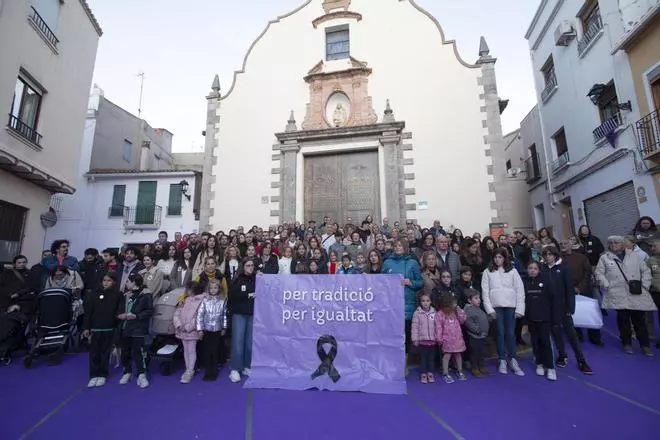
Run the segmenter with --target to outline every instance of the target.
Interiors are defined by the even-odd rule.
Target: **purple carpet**
[[[166,378],[153,371],[150,388],[141,391],[134,383],[122,387],[117,384],[119,371],[114,369],[107,387],[87,390],[87,355],[67,355],[62,365],[52,368],[39,363],[31,370],[25,370],[19,362],[0,369],[0,439],[130,439],[157,439],[298,440],[404,439],[412,436],[436,439],[500,439],[523,438],[546,439],[657,439],[660,424],[660,350],[654,358],[624,355],[620,350],[610,318],[604,336],[606,348],[597,348],[585,343],[585,354],[595,372],[594,376],[584,376],[577,369],[572,356],[568,367],[559,371],[559,379],[555,384],[534,375],[532,361],[523,361],[526,377],[493,375],[484,379],[473,379],[448,385],[441,383],[422,385],[411,374],[407,396],[397,396],[311,391],[243,390],[240,385],[230,383],[224,370],[216,383],[202,382],[198,376],[190,385],[178,384],[179,372]]]

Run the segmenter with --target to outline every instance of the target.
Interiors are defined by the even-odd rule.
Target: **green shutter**
[[[110,210],[110,217],[122,217],[124,212],[124,208],[126,187],[125,185],[114,185],[113,190],[112,202]]]
[[[181,215],[182,211],[182,189],[180,184],[171,184],[169,191],[169,201],[167,210],[167,214],[171,216],[176,216]]]
[[[137,203],[135,214],[135,224],[148,224],[150,225],[155,224],[156,202],[156,196],[157,182],[153,181],[139,181]]]

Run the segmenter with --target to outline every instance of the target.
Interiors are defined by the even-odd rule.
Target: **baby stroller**
[[[48,360],[50,364],[55,365],[60,364],[62,356],[67,350],[72,341],[76,331],[75,316],[79,311],[71,293],[67,290],[59,288],[53,288],[42,291],[37,297],[37,310],[35,339],[23,361],[24,368],[30,368],[34,360],[41,355],[48,354]]]
[[[151,327],[154,338],[149,350],[151,359],[159,361],[159,369],[162,375],[167,376],[171,374],[173,370],[175,361],[181,357],[182,351],[180,342],[175,336],[175,332],[173,319],[180,295],[184,292],[185,288],[179,288],[161,295],[154,300],[153,309],[152,327]]]

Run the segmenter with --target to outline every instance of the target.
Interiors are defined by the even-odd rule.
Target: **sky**
[[[228,90],[235,70],[240,68],[247,50],[269,21],[292,10],[302,4],[304,0],[158,0],[87,0],[104,31],[99,43],[93,82],[103,90],[107,99],[136,115],[139,106],[140,86],[139,73],[144,72],[144,85],[142,103],[142,117],[155,128],[165,128],[174,133],[173,148],[175,152],[203,151],[206,110],[206,100],[214,75],[218,73],[223,90]],[[504,133],[515,130],[536,102],[528,45],[524,35],[540,0],[417,0],[418,4],[434,15],[442,25],[446,38],[456,40],[461,57],[469,62],[478,59],[479,36],[485,36],[493,56],[497,58],[496,71],[500,98],[511,100],[502,117]]]

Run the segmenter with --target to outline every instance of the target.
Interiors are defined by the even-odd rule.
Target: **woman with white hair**
[[[623,351],[628,354],[633,354],[631,322],[643,353],[648,356],[653,356],[650,346],[649,336],[645,320],[645,312],[655,311],[656,307],[650,294],[651,278],[651,272],[646,263],[641,260],[636,252],[625,249],[624,238],[620,236],[610,236],[608,240],[608,250],[600,257],[595,273],[597,280],[606,291],[602,304],[603,308],[617,311],[617,320]]]

